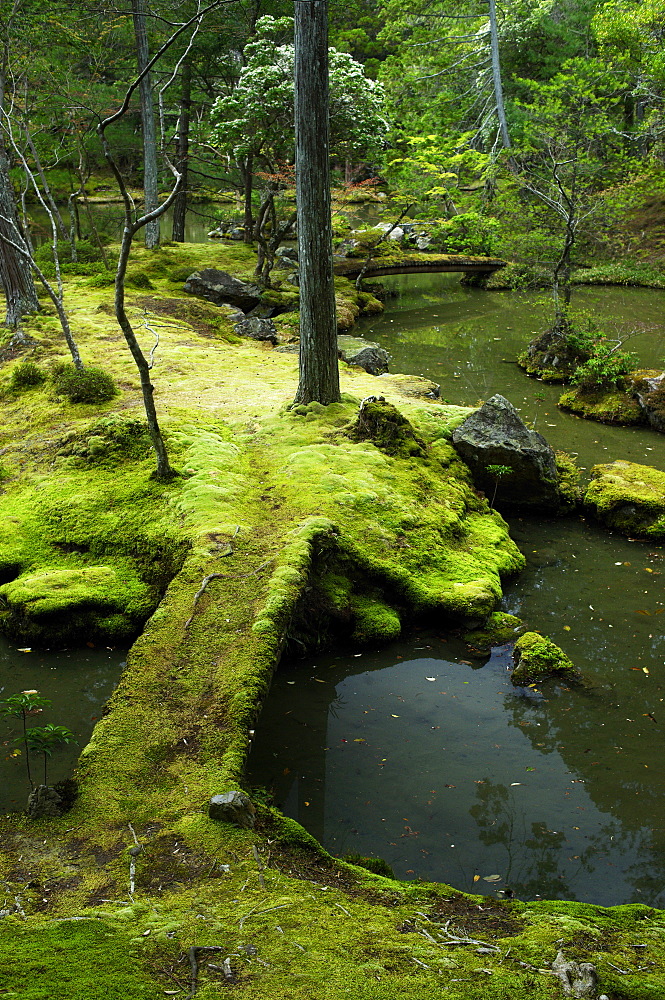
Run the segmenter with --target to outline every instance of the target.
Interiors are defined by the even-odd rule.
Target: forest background
[[[349,4],[330,2],[331,82],[331,149],[337,186],[360,186],[371,198],[387,186],[397,211],[412,204],[411,214],[428,224],[428,250],[498,255],[514,262],[507,279],[513,286],[554,283],[557,311],[568,303],[571,278],[582,267],[584,280],[661,285],[665,193],[663,125],[665,3],[661,0],[602,2],[595,0],[515,0],[496,6],[494,0],[452,3],[447,0],[358,0]],[[173,184],[168,161],[184,173],[169,239],[184,240],[184,211],[195,202],[235,190],[243,203],[245,239],[267,248],[293,188],[292,80],[292,4],[284,0],[236,0],[208,5],[160,3],[50,3],[16,0],[2,4],[0,96],[5,153],[0,159],[0,188],[11,184],[28,218],[38,196],[25,174],[26,163],[38,179],[43,199],[69,200],[76,224],[57,222],[63,237],[81,241],[64,268],[101,273],[109,266],[104,246],[120,235],[85,210],[114,190],[98,126],[120,106],[129,82],[187,18],[193,20],[153,65],[145,93],[137,86],[124,113],[104,134],[115,162],[136,199],[146,185],[146,210]],[[141,119],[143,99],[151,102],[156,123],[153,139]],[[217,209],[218,222],[238,214],[238,202]],[[143,134],[153,149],[153,169],[143,151]],[[336,238],[342,240],[346,223],[336,218]],[[47,247],[41,257],[47,272],[52,266]]]

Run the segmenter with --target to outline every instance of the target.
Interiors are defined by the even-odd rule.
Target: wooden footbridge
[[[506,266],[508,262],[497,258],[462,255],[442,255],[417,253],[403,255],[397,260],[393,257],[383,259],[379,257],[370,261],[362,277],[369,279],[374,277],[393,274],[458,272],[483,278]],[[365,266],[366,258],[343,258],[335,260],[334,269],[335,275],[353,279],[358,277]]]

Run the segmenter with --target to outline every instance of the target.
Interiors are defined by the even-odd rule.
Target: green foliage
[[[90,366],[78,369],[70,362],[63,362],[52,366],[51,377],[55,389],[58,394],[65,396],[73,403],[93,403],[106,401],[112,399],[118,391],[114,381],[110,374],[98,367]]]
[[[630,352],[623,351],[602,340],[594,346],[592,356],[576,369],[571,380],[583,391],[595,391],[623,387],[627,375],[636,368],[638,361],[637,356]]]
[[[25,360],[14,366],[10,376],[9,387],[11,391],[21,391],[32,388],[41,384],[46,380],[47,376],[45,372],[34,362],[29,360]]]
[[[361,855],[357,853],[351,853],[343,855],[342,859],[346,862],[365,869],[375,874],[387,877],[391,879],[395,878],[394,872],[390,865],[381,858],[369,857]]]
[[[31,690],[27,690],[8,696],[7,698],[0,700],[0,715],[11,716],[25,719],[27,715],[33,713],[51,705],[51,701],[39,695],[37,691]]]
[[[444,253],[463,253],[490,256],[495,252],[495,245],[501,226],[498,219],[475,212],[468,212],[453,216],[448,220],[439,223],[428,231],[432,238],[432,248]]]
[[[292,32],[292,19],[264,16],[256,23],[257,36],[244,47],[244,63],[233,89],[216,100],[210,115],[210,139],[221,154],[229,154],[238,159],[248,156],[266,156],[273,160],[287,160],[291,157],[294,143],[293,105],[294,47],[282,40]],[[383,98],[381,86],[366,78],[361,65],[348,54],[331,49],[329,53],[330,99],[330,149],[339,155],[364,156],[379,149],[388,127],[383,115]]]

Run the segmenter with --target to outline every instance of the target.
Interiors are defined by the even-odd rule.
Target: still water
[[[665,777],[662,766],[665,719],[664,550],[660,547],[610,534],[577,517],[547,522],[513,519],[511,533],[527,557],[527,570],[505,588],[503,607],[560,644],[583,672],[590,686],[584,692],[549,683],[536,690],[514,688],[509,679],[511,646],[496,648],[490,658],[479,659],[459,638],[427,631],[379,651],[354,649],[283,666],[259,721],[249,780],[273,789],[276,803],[310,830],[335,855],[354,853],[384,857],[398,877],[442,880],[467,891],[585,900],[605,905],[634,901],[665,906]],[[553,445],[578,453],[581,467],[622,457],[665,468],[664,437],[643,429],[608,428],[558,412],[555,401],[562,390],[526,378],[512,360],[549,314],[547,300],[528,294],[487,293],[462,287],[450,277],[419,275],[392,279],[399,297],[389,300],[384,316],[365,322],[361,333],[390,350],[393,370],[422,374],[440,383],[446,400],[472,403],[498,391],[506,395]],[[644,364],[657,364],[665,354],[664,293],[612,288],[579,290],[575,305],[594,312],[610,336],[634,332],[628,345]]]
[[[25,690],[37,690],[41,696],[50,700],[52,705],[27,719],[27,726],[66,725],[74,734],[78,744],[56,749],[48,763],[47,777],[50,784],[70,776],[80,751],[88,741],[104,704],[111,694],[121,674],[127,651],[100,647],[55,651],[32,649],[24,651],[0,638],[0,700]],[[26,774],[25,751],[20,739],[22,732],[22,719],[0,716],[0,751],[2,763],[0,786],[0,813],[20,810],[25,807],[30,788]],[[30,764],[34,782],[41,783],[44,777],[43,756],[31,754]]]

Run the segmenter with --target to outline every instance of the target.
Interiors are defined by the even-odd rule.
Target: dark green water
[[[521,898],[547,897],[585,900],[607,905],[630,901],[665,906],[665,777],[662,764],[665,723],[665,637],[663,633],[665,553],[661,547],[628,540],[574,518],[543,522],[514,519],[510,530],[527,557],[527,569],[505,591],[503,607],[561,644],[591,683],[587,693],[548,685],[542,691],[515,689],[509,680],[510,646],[497,649],[488,661],[474,660],[465,644],[448,636],[425,632],[379,651],[353,650],[286,665],[279,672],[258,724],[249,780],[273,788],[277,805],[304,824],[334,854],[358,853],[383,857],[401,878],[438,879],[468,891],[491,893],[508,889]],[[441,275],[393,278],[401,297],[389,300],[385,315],[365,324],[361,332],[393,353],[392,370],[422,374],[441,383],[443,396],[453,402],[471,402],[503,392],[554,445],[578,453],[582,467],[621,457],[665,468],[665,438],[643,429],[608,428],[558,412],[555,405],[560,389],[527,379],[510,361],[547,316],[547,302],[534,296],[467,290]],[[639,329],[629,345],[645,364],[657,364],[665,354],[664,294],[641,289],[580,290],[575,304],[596,312],[609,334]]]
[[[3,639],[0,643],[0,699],[25,690],[38,690],[41,696],[50,700],[52,705],[28,719],[28,726],[63,725],[73,731],[78,743],[55,751],[48,765],[47,775],[49,784],[70,776],[79,753],[88,741],[102,708],[116,685],[124,665],[126,652],[103,647],[66,650],[57,652],[38,650],[23,653]],[[0,783],[0,813],[24,809],[30,787],[26,775],[25,752],[22,743],[15,741],[22,733],[21,719],[0,717],[0,752],[2,756],[2,779]],[[43,782],[43,757],[31,754],[30,760],[33,777],[37,783]]]

